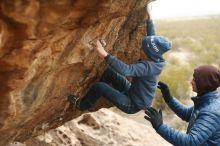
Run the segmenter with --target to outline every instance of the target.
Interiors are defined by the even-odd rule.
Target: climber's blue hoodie
[[[138,61],[137,63],[133,64],[129,64],[129,65],[124,63],[115,57],[111,55],[108,55],[106,59],[111,68],[112,68],[117,72],[122,75],[126,76],[130,76],[134,78],[132,78],[131,86],[128,92],[128,96],[130,96],[139,109],[145,109],[151,105],[155,92],[159,78],[159,76],[161,72],[165,65],[165,61],[160,62],[146,61]]]

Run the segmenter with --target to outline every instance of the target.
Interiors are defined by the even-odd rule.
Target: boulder
[[[42,134],[44,132],[57,127],[68,121],[77,117],[83,113],[70,108],[66,98],[68,94],[73,93],[78,96],[83,96],[91,85],[98,80],[103,71],[107,67],[105,61],[98,56],[89,43],[94,40],[103,38],[106,42],[106,50],[127,63],[137,60],[139,56],[139,51],[141,39],[145,33],[144,12],[144,6],[147,0],[61,0],[48,0],[44,1],[36,0],[0,0],[0,80],[1,84],[0,89],[0,145],[4,145],[12,141],[24,141],[28,138]],[[97,109],[111,106],[108,102],[101,100],[98,105]]]

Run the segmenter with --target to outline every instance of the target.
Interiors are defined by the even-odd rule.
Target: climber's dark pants
[[[129,89],[131,85],[129,81],[123,76],[119,74],[112,70],[113,69],[108,68],[103,74],[99,82],[93,85],[89,91],[87,93],[82,99],[80,103],[80,109],[83,110],[87,110],[95,106],[95,104],[100,97],[104,97],[114,104],[117,107],[124,112],[129,114],[133,114],[139,111],[140,111],[135,104],[127,94],[127,92]],[[111,83],[111,87],[110,85]]]

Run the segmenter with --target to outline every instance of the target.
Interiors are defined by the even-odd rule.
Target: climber
[[[180,132],[170,127],[163,123],[162,116],[162,111],[157,112],[154,108],[148,108],[145,113],[146,113],[145,119],[150,121],[156,131],[160,135],[166,140],[172,144],[176,146],[220,146],[220,103],[219,94],[216,88],[220,87],[220,72],[217,68],[210,65],[202,65],[194,70],[193,78],[191,82],[193,91],[197,93],[197,96],[191,98],[195,105],[191,107],[187,107],[181,104],[176,98],[171,95],[169,88],[165,83],[161,82],[158,83],[158,87],[161,91],[165,101],[168,105],[180,118],[189,123],[186,134]]]
[[[129,114],[133,114],[141,110],[144,110],[151,105],[157,86],[159,76],[165,65],[165,61],[162,55],[171,48],[171,44],[169,40],[164,37],[155,35],[155,30],[154,25],[151,18],[151,4],[152,0],[147,3],[146,8],[147,15],[149,19],[147,21],[147,36],[143,37],[140,53],[140,60],[133,64],[126,64],[121,61],[115,57],[106,52],[104,48],[98,39],[93,45],[94,49],[98,52],[99,56],[105,59],[107,64],[111,67],[105,70],[99,82],[93,85],[83,98],[76,97],[75,95],[69,95],[68,98],[70,104],[82,111],[87,110],[94,108],[96,102],[101,96],[104,97],[111,102],[118,108],[124,112]],[[133,77],[131,83],[126,79],[126,75],[127,76]]]

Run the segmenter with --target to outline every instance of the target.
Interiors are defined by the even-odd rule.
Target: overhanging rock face
[[[0,145],[4,145],[11,140],[22,141],[28,138],[39,134],[52,128],[59,126],[65,122],[80,115],[79,111],[71,110],[65,97],[71,92],[79,96],[83,96],[87,90],[100,76],[103,71],[106,67],[104,60],[98,57],[89,44],[91,40],[99,38],[105,39],[107,43],[106,50],[119,58],[128,63],[137,59],[139,51],[141,38],[144,34],[144,6],[147,0],[45,0],[33,0],[29,1],[25,0],[0,0],[0,80],[1,84],[0,89]],[[97,108],[109,106],[107,102],[101,101]]]

